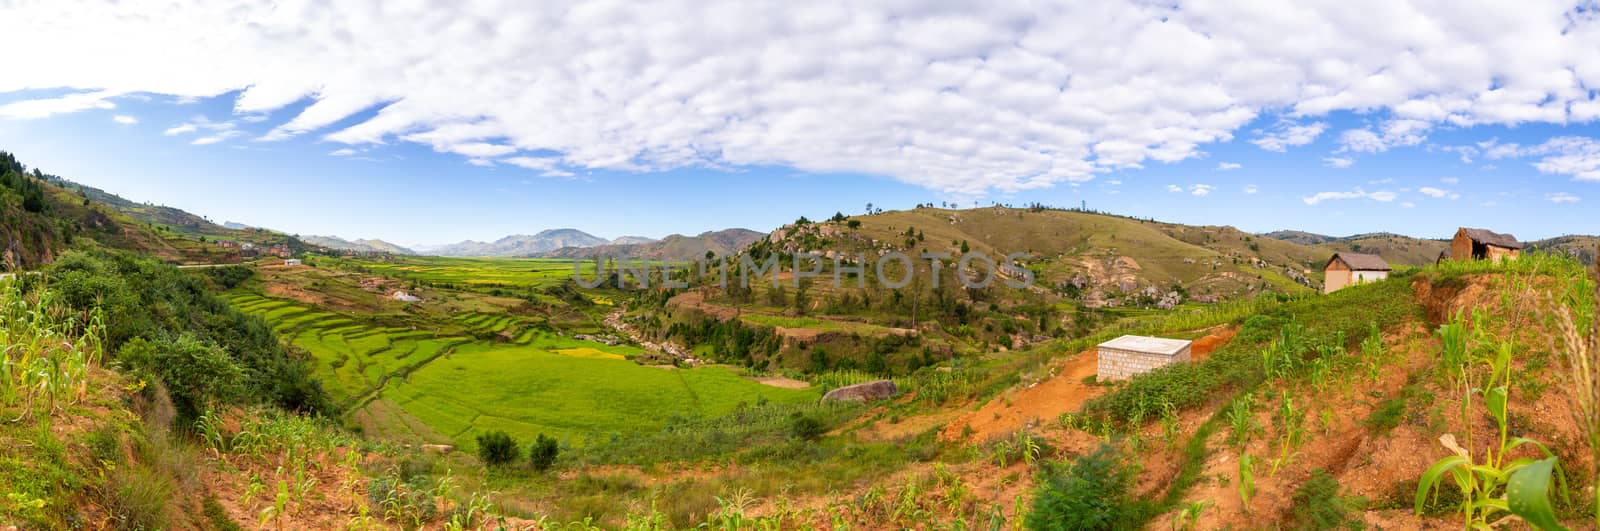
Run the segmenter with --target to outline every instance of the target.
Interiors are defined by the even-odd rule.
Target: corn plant
[[[1564,529],[1556,520],[1548,495],[1549,486],[1558,477],[1566,493],[1565,478],[1553,453],[1540,442],[1521,437],[1511,438],[1509,431],[1510,376],[1513,347],[1507,342],[1501,342],[1493,359],[1487,361],[1489,372],[1483,387],[1494,386],[1481,391],[1473,387],[1467,365],[1456,367],[1463,400],[1462,424],[1465,428],[1465,446],[1459,445],[1454,434],[1444,434],[1438,441],[1453,454],[1436,462],[1425,471],[1420,480],[1414,503],[1416,512],[1420,514],[1429,493],[1444,488],[1443,482],[1447,473],[1462,495],[1461,511],[1465,528],[1486,529],[1508,517],[1501,513],[1510,513],[1542,529]],[[1473,447],[1471,426],[1473,421],[1469,408],[1473,394],[1482,394],[1485,406],[1497,426],[1493,444],[1487,446],[1480,456],[1468,450]],[[1532,446],[1544,453],[1546,459],[1509,458],[1511,452],[1523,446]],[[1465,341],[1452,346],[1447,340],[1446,348],[1466,348]],[[1459,325],[1459,313],[1455,322],[1444,326]]]
[[[1227,414],[1227,418],[1231,429],[1231,440],[1237,446],[1242,448],[1247,444],[1254,433],[1261,428],[1255,419],[1252,411],[1254,400],[1253,393],[1247,393],[1232,403]]]
[[[1181,430],[1181,420],[1174,405],[1169,401],[1163,404],[1162,410],[1161,423],[1163,438],[1169,446],[1176,447]]]
[[[1436,333],[1440,338],[1442,346],[1442,351],[1439,362],[1441,370],[1448,375],[1464,375],[1468,360],[1468,330],[1462,312],[1458,311],[1449,323],[1440,326]]]
[[[1286,394],[1276,415],[1280,425],[1281,438],[1279,442],[1281,455],[1273,463],[1271,474],[1275,476],[1279,468],[1289,460],[1293,451],[1299,447],[1304,440],[1305,432],[1303,413],[1294,407],[1291,397]]]
[[[98,310],[83,314],[74,314],[58,303],[55,294],[46,288],[25,295],[18,281],[0,281],[0,405],[10,407],[26,401],[27,406],[17,421],[32,413],[38,398],[42,396],[47,400],[46,413],[53,414],[64,404],[74,404],[86,396],[89,368],[100,364],[104,348],[104,317]]]
[[[1248,512],[1249,508],[1249,504],[1255,493],[1254,472],[1254,460],[1249,454],[1245,453],[1240,455],[1239,464],[1239,484],[1238,489],[1241,497],[1242,507]]]
[[[1185,502],[1172,521],[1172,530],[1177,531],[1181,530],[1190,531],[1197,529],[1199,519],[1211,504],[1210,500],[1197,500],[1199,501]]]

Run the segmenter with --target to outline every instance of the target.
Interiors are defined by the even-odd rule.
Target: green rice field
[[[558,284],[573,276],[574,261],[566,259],[500,258],[470,258],[403,256],[384,261],[351,261],[359,266],[369,269],[374,273],[439,285],[449,285],[467,288],[536,288]],[[581,265],[584,278],[593,279],[594,263],[585,261]]]
[[[312,355],[316,375],[337,401],[345,405],[347,418],[371,435],[391,439],[473,446],[476,433],[499,428],[525,441],[543,433],[575,442],[594,436],[622,435],[659,430],[673,417],[714,416],[763,401],[780,404],[813,402],[819,398],[816,390],[793,390],[760,385],[722,367],[683,369],[642,366],[627,360],[642,349],[574,339],[534,327],[517,316],[466,312],[434,327],[384,327],[296,302],[237,292],[227,298],[242,311],[264,318],[286,341]],[[456,335],[441,334],[440,330],[466,330]],[[486,331],[501,340],[482,340]]]

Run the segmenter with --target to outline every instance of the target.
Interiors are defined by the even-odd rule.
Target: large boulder
[[[880,380],[837,388],[826,393],[822,399],[824,401],[845,401],[849,400],[868,401],[887,399],[898,393],[896,385],[890,380]]]

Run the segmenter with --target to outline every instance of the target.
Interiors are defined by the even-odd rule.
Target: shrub
[[[515,460],[519,454],[518,445],[514,438],[505,432],[496,430],[481,434],[477,436],[478,450],[478,456],[484,464],[492,466],[502,466]]]
[[[1293,496],[1293,520],[1297,529],[1312,529],[1323,530],[1334,529],[1355,523],[1349,519],[1350,504],[1359,500],[1340,497],[1341,487],[1334,478],[1321,468],[1313,471],[1311,478],[1297,489]]]
[[[556,440],[543,434],[539,434],[529,450],[529,459],[533,470],[542,472],[548,470],[553,466],[559,454],[559,446]]]
[[[1131,492],[1135,474],[1115,448],[1109,445],[1102,445],[1096,451],[1078,458],[1069,466],[1047,462],[1040,471],[1032,508],[1025,521],[1028,528],[1038,530],[1075,530],[1136,529],[1142,520],[1139,504],[1132,499]]]
[[[798,439],[809,441],[814,441],[819,440],[826,431],[821,422],[810,416],[800,413],[796,413],[791,417],[790,428],[790,432],[792,436]]]
[[[142,337],[135,338],[123,345],[118,354],[122,363],[134,372],[148,379],[165,383],[181,418],[195,418],[210,406],[212,400],[230,401],[236,396],[245,372],[221,347],[200,341],[191,334],[185,333],[174,338],[166,337],[150,341]]]

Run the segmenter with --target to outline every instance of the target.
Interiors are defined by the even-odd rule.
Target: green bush
[[[1038,474],[1035,494],[1031,510],[1024,521],[1029,529],[1055,531],[1084,530],[1137,529],[1142,521],[1140,504],[1133,499],[1131,492],[1136,473],[1112,445],[1102,445],[1096,451],[1080,457],[1068,466],[1057,463],[1044,463]]]
[[[161,338],[151,341],[139,336],[124,344],[118,354],[119,359],[128,369],[146,379],[161,382],[166,385],[173,404],[182,418],[195,418],[210,407],[212,400],[231,401],[236,397],[245,370],[217,345],[201,342],[192,335],[186,333],[174,338]]]
[[[529,456],[530,464],[534,470],[542,472],[552,468],[559,454],[559,446],[556,440],[541,433],[537,437],[535,441],[529,450]]]
[[[791,417],[790,428],[790,433],[795,438],[808,441],[814,441],[818,440],[825,434],[826,430],[820,421],[813,417],[800,413],[796,413]]]
[[[497,430],[477,435],[478,451],[478,456],[483,463],[490,466],[500,466],[508,464],[515,460],[519,454],[518,443],[507,433]]]

